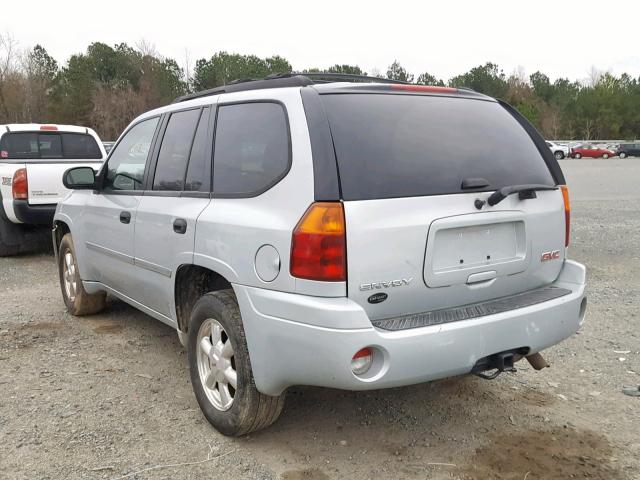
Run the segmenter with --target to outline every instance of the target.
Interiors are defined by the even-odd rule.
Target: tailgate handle
[[[497,271],[487,271],[485,272],[480,272],[475,274],[469,275],[467,280],[467,284],[470,284],[482,282],[494,279],[497,275]]]
[[[131,219],[131,215],[130,212],[126,211],[122,211],[119,216],[120,222],[125,224],[129,224]]]

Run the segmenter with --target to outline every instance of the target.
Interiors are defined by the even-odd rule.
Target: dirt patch
[[[604,480],[613,480],[626,478],[612,463],[613,449],[605,437],[594,432],[577,430],[569,428],[556,427],[548,430],[493,434],[489,438],[489,443],[477,449],[468,466],[462,473],[462,478],[466,480],[511,480],[528,478],[526,480],[564,480],[570,478],[580,478]]]
[[[57,331],[62,329],[63,325],[58,323],[48,322],[29,322],[18,327],[17,330],[21,331],[32,332],[38,332]]]
[[[284,472],[281,476],[281,480],[329,480],[330,478],[325,473],[320,470],[316,469],[307,469],[303,470],[292,470]]]
[[[91,328],[95,333],[100,334],[118,334],[123,331],[123,327],[121,322],[109,320],[91,320],[90,323]]]
[[[514,400],[524,403],[531,406],[543,407],[547,407],[554,404],[556,402],[556,398],[549,394],[548,393],[531,389],[519,390],[514,397]]]

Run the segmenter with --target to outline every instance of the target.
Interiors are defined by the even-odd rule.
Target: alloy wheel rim
[[[237,388],[237,374],[234,355],[234,350],[230,339],[223,327],[216,319],[208,318],[201,324],[197,338],[197,363],[200,380],[205,393],[209,401],[217,410],[224,411],[230,409],[233,403]]]
[[[63,258],[63,280],[65,291],[67,297],[71,302],[75,301],[77,291],[76,268],[74,259],[72,254],[70,251],[66,251]]]

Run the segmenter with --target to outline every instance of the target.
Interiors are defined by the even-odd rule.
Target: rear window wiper
[[[535,191],[552,190],[556,190],[558,186],[553,186],[538,184],[526,184],[524,185],[515,185],[503,187],[493,193],[487,200],[488,205],[493,206],[504,200],[507,196],[518,193],[520,199],[525,199],[536,198]]]

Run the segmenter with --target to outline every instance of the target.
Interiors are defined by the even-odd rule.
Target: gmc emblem
[[[542,262],[559,259],[560,257],[560,251],[558,250],[553,250],[555,251],[544,252],[541,257],[541,262]]]

